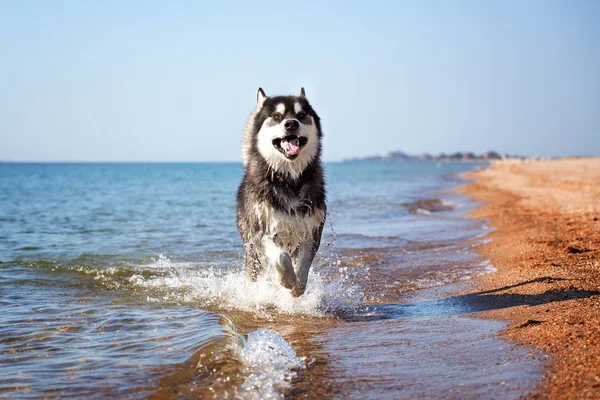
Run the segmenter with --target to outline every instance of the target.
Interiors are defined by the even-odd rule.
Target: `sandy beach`
[[[489,235],[491,241],[476,248],[477,252],[490,261],[499,270],[478,279],[471,294],[491,299],[487,310],[474,314],[479,317],[507,320],[512,324],[502,334],[506,339],[542,349],[549,355],[549,363],[542,383],[529,398],[558,399],[600,399],[600,158],[526,162],[520,161],[501,161],[484,170],[468,175],[476,181],[458,190],[484,204],[474,212],[474,217],[488,219],[495,231]]]

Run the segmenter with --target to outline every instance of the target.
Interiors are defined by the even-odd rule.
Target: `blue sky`
[[[0,160],[27,161],[239,161],[242,128],[254,105],[257,87],[262,86],[268,94],[296,94],[302,85],[323,121],[325,159],[331,161],[398,150],[412,153],[492,150],[529,155],[600,155],[600,1],[402,1],[326,2],[80,1],[20,1],[0,1]]]

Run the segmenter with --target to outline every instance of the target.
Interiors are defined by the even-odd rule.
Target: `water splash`
[[[297,375],[297,371],[306,368],[305,357],[299,358],[292,347],[275,331],[261,328],[249,334],[245,345],[241,353],[242,360],[248,367],[249,373],[239,393],[243,399],[279,399],[284,397],[284,393],[291,388],[291,380]]]
[[[239,334],[234,324],[226,316],[221,316],[222,336],[206,342],[202,347],[197,349],[195,362],[204,377],[202,384],[194,391],[202,398],[230,398],[250,400],[267,399],[283,399],[285,395],[292,388],[292,380],[297,377],[298,373],[306,368],[306,357],[298,357],[294,349],[279,333],[270,329],[260,328],[249,333],[246,338]]]
[[[248,281],[242,268],[230,268],[210,267],[198,268],[188,263],[174,262],[162,255],[149,267],[168,272],[147,276],[136,274],[128,278],[129,283],[138,289],[148,289],[147,300],[154,302],[173,301],[197,304],[202,307],[215,307],[219,309],[248,311],[265,318],[272,318],[274,313],[320,316],[324,316],[342,309],[357,307],[361,302],[362,294],[354,283],[351,275],[346,269],[340,268],[336,274],[327,274],[323,272],[311,271],[305,294],[297,298],[291,296],[290,291],[282,287],[276,280],[273,271],[268,271],[255,282]]]

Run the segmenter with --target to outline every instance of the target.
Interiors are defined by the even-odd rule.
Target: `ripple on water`
[[[3,356],[0,360],[0,393],[9,391],[14,398],[42,395],[61,396],[92,396],[102,393],[107,396],[147,396],[158,391],[164,394],[217,393],[230,393],[246,399],[275,398],[290,388],[290,380],[305,366],[305,362],[277,332],[267,329],[251,331],[246,339],[238,333],[232,323],[225,317],[193,307],[180,306],[175,309],[143,304],[116,305],[107,299],[74,296],[69,307],[59,301],[47,301],[43,306],[34,301],[12,303],[11,312],[3,314],[4,323],[0,328],[0,342]],[[64,300],[70,296],[68,292],[57,293]],[[15,366],[19,368],[20,374],[13,374]]]

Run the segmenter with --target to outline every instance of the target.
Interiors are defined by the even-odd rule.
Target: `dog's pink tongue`
[[[291,155],[290,156],[298,154],[300,149],[299,146],[299,142],[297,138],[290,141],[283,140],[282,143],[284,149],[287,155]]]

